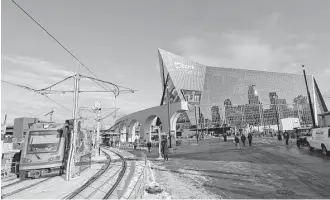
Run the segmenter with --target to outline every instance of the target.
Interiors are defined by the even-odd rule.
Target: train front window
[[[29,133],[28,146],[27,153],[40,153],[57,152],[59,147],[60,139],[61,134],[59,132],[55,131],[34,131]]]

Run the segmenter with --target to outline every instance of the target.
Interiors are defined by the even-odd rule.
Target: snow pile
[[[208,193],[203,187],[202,188],[203,183],[207,182],[208,180],[195,170],[187,170],[183,169],[178,171],[182,172],[180,174],[169,172],[164,166],[156,165],[158,170],[154,170],[155,172],[156,180],[164,190],[164,192],[154,196],[151,198],[162,199],[218,199],[222,198],[216,195]]]

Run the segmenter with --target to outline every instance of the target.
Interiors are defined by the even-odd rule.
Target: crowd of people
[[[247,138],[246,138],[245,134],[241,133],[236,133],[235,136],[234,141],[235,145],[238,150],[241,150],[240,144],[240,140],[245,148],[246,144],[245,146],[246,139],[248,139],[249,145],[250,146],[252,146],[252,141],[253,135],[250,133],[248,133]],[[289,145],[289,141],[290,135],[289,133],[285,131],[283,134],[283,136],[285,140],[285,142],[287,146]],[[278,140],[282,140],[282,135],[280,134],[282,133],[278,134]]]
[[[252,139],[253,137],[251,133],[248,133],[248,134],[247,138],[246,137],[245,134],[237,134],[239,133],[235,134],[234,142],[237,149],[240,150],[241,150],[240,143],[240,139],[242,143],[245,148],[246,144],[245,146],[246,139],[249,139],[248,140],[249,144],[249,146],[252,146]],[[240,135],[240,138],[239,137]]]

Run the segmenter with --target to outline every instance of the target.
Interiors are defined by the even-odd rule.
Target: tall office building
[[[256,85],[250,85],[248,91],[248,103],[251,104],[260,104],[260,103],[257,90],[256,89]]]

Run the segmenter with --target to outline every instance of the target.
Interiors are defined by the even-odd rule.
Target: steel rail
[[[111,161],[110,154],[109,156],[106,152],[102,151],[103,152],[104,152],[107,158],[107,160],[109,160],[106,165],[105,165],[93,176],[83,185],[68,196],[63,199],[71,199],[75,198],[75,197],[89,186],[101,176],[109,169]]]
[[[122,168],[116,181],[109,191],[106,194],[103,198],[104,199],[108,199],[112,194],[121,181],[125,173],[127,168],[127,164],[126,160],[123,156],[116,152],[112,151],[108,149],[110,151],[114,153],[121,158],[122,162]]]
[[[26,180],[20,180],[16,181],[12,183],[2,186],[1,189],[4,189],[11,186],[19,183],[24,181]]]
[[[35,186],[39,184],[44,182],[53,178],[56,178],[54,177],[49,177],[39,182],[29,185],[19,189],[15,190],[12,192],[10,192],[6,194],[1,195],[1,199],[3,199],[9,196],[11,196],[18,193],[30,188]],[[20,181],[18,182],[22,182],[24,181]]]

